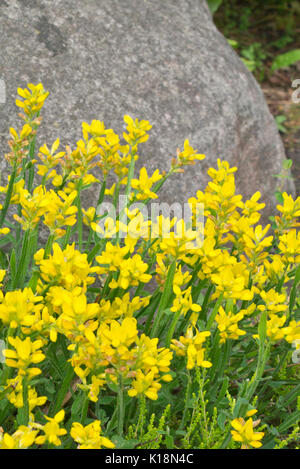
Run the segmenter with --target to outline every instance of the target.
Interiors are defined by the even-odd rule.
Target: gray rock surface
[[[124,114],[148,120],[153,125],[149,140],[140,147],[140,166],[145,165],[150,171],[168,169],[178,146],[182,149],[185,138],[189,139],[192,146],[206,155],[206,159],[170,180],[161,193],[160,201],[183,202],[206,185],[208,167],[215,164],[218,158],[225,159],[239,168],[237,175],[237,190],[245,196],[251,196],[257,189],[262,192],[263,199],[268,205],[265,215],[271,214],[275,203],[273,195],[277,181],[271,175],[280,173],[285,156],[283,146],[273,118],[268,109],[259,86],[221,34],[216,29],[204,0],[75,0],[0,0],[0,78],[6,85],[6,102],[0,105],[0,148],[2,156],[7,150],[6,142],[10,125],[19,126],[15,102],[17,86],[25,87],[28,82],[41,82],[50,93],[43,111],[43,124],[40,130],[39,143],[51,144],[58,136],[62,143],[74,145],[81,137],[81,121],[103,120],[106,126],[122,133]],[[292,182],[286,188],[293,192]],[[6,161],[2,157],[1,164],[3,169]]]

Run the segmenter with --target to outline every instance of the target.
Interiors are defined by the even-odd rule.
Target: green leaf
[[[246,67],[247,67],[250,72],[254,72],[256,68],[256,64],[255,61],[251,60],[248,60],[242,57],[241,59]]]
[[[174,449],[175,445],[173,436],[172,436],[168,434],[168,435],[165,436],[165,442],[167,449]]]
[[[217,422],[219,427],[223,430],[225,429],[225,425],[227,417],[226,413],[225,413],[222,411],[221,411],[217,418]]]
[[[296,49],[286,53],[278,55],[273,62],[271,68],[272,72],[282,68],[288,67],[294,64],[299,61],[300,61],[300,49]]]
[[[15,251],[13,248],[11,252],[10,263],[10,270],[12,279],[14,279],[16,275],[16,260]]]
[[[283,125],[282,125],[286,120],[287,119],[286,116],[282,115],[279,115],[275,117],[275,120],[278,130],[283,133],[286,133],[287,131],[286,127]],[[284,163],[287,161],[292,161],[290,160],[285,160]]]
[[[118,435],[112,438],[113,443],[115,444],[117,449],[132,449],[136,447],[140,442],[139,440],[135,439],[127,440],[122,437]]]
[[[79,394],[72,404],[71,409],[72,420],[74,421],[79,419],[80,418],[81,410],[83,402],[83,398],[82,394]]]
[[[212,14],[213,14],[218,10],[221,5],[223,1],[224,0],[208,0],[208,5]]]
[[[8,234],[4,236],[3,236],[0,241],[0,246],[3,246],[9,243],[13,243],[15,241],[14,237]]]
[[[277,200],[280,204],[283,204],[284,200],[283,197],[282,192],[278,191],[275,191],[275,196]]]
[[[241,397],[239,397],[236,403],[233,413],[234,418],[240,417],[240,416],[244,417],[249,405],[249,403],[248,399]]]
[[[296,410],[295,412],[288,416],[282,424],[277,427],[278,431],[280,434],[287,431],[288,429],[300,420],[300,410]]]
[[[282,168],[287,170],[291,168],[293,163],[294,162],[290,159],[285,159],[283,162],[282,166],[284,167]]]
[[[265,312],[262,312],[258,327],[258,333],[261,344],[264,344],[266,338],[267,322],[267,311],[263,311]]]
[[[227,39],[227,41],[232,48],[236,49],[239,45],[237,41],[232,39]]]
[[[291,314],[296,300],[297,294],[297,285],[300,281],[300,266],[299,266],[296,272],[295,278],[293,286],[291,290],[289,304],[289,313]]]

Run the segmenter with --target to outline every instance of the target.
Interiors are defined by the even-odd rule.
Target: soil
[[[284,144],[287,158],[292,160],[291,174],[294,180],[296,188],[296,195],[300,197],[300,103],[294,103],[292,97],[295,90],[300,88],[300,82],[295,89],[291,86],[294,80],[300,80],[300,61],[287,68],[283,68],[273,72],[271,68],[274,58],[281,54],[300,48],[300,2],[283,2],[273,3],[269,0],[263,3],[256,0],[249,1],[241,0],[227,0],[222,2],[221,6],[214,16],[214,20],[216,25],[226,38],[235,41],[237,53],[245,58],[244,51],[255,45],[258,49],[257,64],[253,72],[264,93],[269,108],[274,117],[282,120],[280,133]],[[299,99],[300,92],[296,92]]]
[[[296,89],[292,87],[292,76],[297,76],[300,80],[300,63],[285,70],[279,70],[262,83],[260,83],[270,110],[274,117],[279,116],[285,116],[286,120],[282,124],[285,130],[280,132],[285,148],[287,158],[292,160],[291,172],[295,183],[297,196],[300,196],[300,103],[293,103],[292,95]]]

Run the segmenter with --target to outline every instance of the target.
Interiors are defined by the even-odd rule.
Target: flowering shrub
[[[297,286],[300,280],[300,235],[297,231],[300,201],[283,192],[270,226],[258,225],[263,207],[258,191],[247,201],[235,193],[235,169],[223,160],[207,172],[211,179],[204,191],[199,191],[189,200],[190,214],[188,219],[164,216],[146,217],[144,211],[168,177],[203,158],[186,139],[183,149],[173,158],[168,172],[148,174],[145,167],[135,176],[138,146],[148,139],[149,122],[125,116],[123,140],[100,121],[82,124],[83,138],[72,148],[60,152],[58,139],[49,147],[45,144],[35,153],[36,133],[41,122],[40,112],[48,95],[41,84],[18,90],[16,104],[22,109],[23,129],[10,129],[10,152],[5,155],[12,171],[1,189],[3,200],[0,213],[0,277],[1,285],[0,308],[1,340],[5,343],[0,376],[0,448],[8,448],[231,448],[280,448],[295,445],[299,434],[299,392],[300,304]],[[90,207],[82,207],[82,193],[90,187],[97,195],[97,203]],[[108,213],[102,210],[108,203],[113,210]],[[116,182],[108,187],[111,174]],[[120,194],[125,202],[119,207]]]

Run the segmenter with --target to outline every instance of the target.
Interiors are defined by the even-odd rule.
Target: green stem
[[[28,382],[26,377],[24,377],[22,383],[22,387],[23,391],[22,392],[23,402],[23,406],[19,409],[18,414],[18,421],[19,425],[23,425],[27,426],[29,421],[29,412],[28,391]]]
[[[65,236],[64,237],[63,244],[62,242],[63,249],[66,249],[67,245],[68,245],[71,234],[71,226],[68,226],[66,232]]]
[[[208,319],[206,329],[209,331],[218,312],[219,308],[220,307],[223,300],[223,294],[221,294],[216,302],[212,312],[211,313]]]
[[[89,252],[88,257],[88,261],[89,263],[92,262],[95,256],[101,249],[101,248],[106,240],[104,239],[103,241],[103,239],[95,245],[93,249]]]
[[[35,169],[33,163],[32,165],[29,169],[28,180],[28,191],[31,192],[33,184],[35,172]],[[32,140],[30,144],[29,155],[29,161],[31,161],[33,159],[35,147],[36,137],[36,135],[35,135]]]
[[[81,424],[84,425],[87,415],[89,406],[89,402],[88,393],[85,393],[85,395],[82,408],[81,417]]]
[[[81,204],[81,191],[83,182],[82,179],[79,181],[78,188],[78,192],[77,196],[76,203],[78,209],[77,216],[78,238],[78,243],[80,253],[82,250],[83,230],[83,220]]]
[[[12,172],[10,176],[7,192],[3,207],[1,211],[0,220],[0,228],[2,227],[10,204],[12,194],[17,172],[16,164],[14,164]]]
[[[118,432],[119,436],[122,436],[123,432],[124,424],[124,414],[125,416],[124,409],[125,411],[124,406],[123,381],[123,377],[121,373],[119,374],[118,385],[118,409],[119,413],[118,428]]]
[[[97,211],[98,207],[102,204],[105,194],[106,184],[106,176],[104,180],[103,180],[99,194],[98,200],[95,209],[95,213],[94,220],[93,219],[94,223],[97,217]],[[86,252],[89,252],[91,242],[92,242],[94,232],[92,228],[90,226],[89,231],[88,238],[86,248]]]
[[[145,330],[144,330],[146,335],[149,335],[151,325],[155,311],[158,305],[160,300],[160,296],[158,294],[156,298],[155,297],[155,296],[152,297],[151,302],[153,302],[152,307],[148,313],[147,316],[147,320],[145,326]]]
[[[4,361],[3,366],[3,368],[0,382],[0,386],[4,386],[11,375],[13,370],[13,368],[9,367]],[[11,346],[8,340],[9,337],[14,337],[16,329],[11,329],[13,328],[9,327],[7,332],[6,337],[7,348],[9,349],[12,347]]]
[[[153,338],[157,336],[158,331],[161,321],[164,312],[168,305],[171,296],[173,292],[173,281],[176,269],[176,260],[174,260],[170,266],[169,269],[164,288],[161,298],[156,316],[154,320],[153,326],[150,337]]]
[[[166,340],[166,347],[169,347],[174,334],[177,323],[180,317],[181,312],[179,309],[174,315],[170,326],[168,332]]]
[[[209,286],[207,289],[203,302],[201,307],[201,311],[199,317],[200,319],[205,320],[206,318],[206,313],[208,301],[210,297],[211,293],[213,289],[213,285],[209,285]]]
[[[49,255],[51,252],[53,241],[54,243],[55,236],[54,234],[50,234],[47,240],[47,241],[44,252],[44,259],[46,259]]]
[[[265,368],[266,363],[269,356],[270,348],[270,344],[267,344],[266,348],[260,346],[257,367],[247,389],[245,397],[249,402],[255,392],[258,385],[263,375]]]
[[[22,249],[20,257],[20,262],[19,264],[17,273],[15,278],[13,282],[13,289],[18,288],[23,288],[26,275],[29,266],[31,255],[31,237],[32,231],[29,229],[25,231],[25,232],[23,240]]]
[[[188,410],[190,397],[192,385],[192,381],[191,376],[189,370],[187,370],[188,372],[187,384],[186,391],[185,400],[185,404],[182,419],[179,428],[179,430],[182,430],[184,427],[186,422],[187,416],[187,412]]]
[[[74,375],[74,371],[71,365],[69,363],[68,368],[61,386],[57,396],[55,400],[53,400],[52,405],[51,407],[50,405],[49,416],[53,417],[61,408],[64,398],[68,391],[72,380]]]
[[[131,181],[134,175],[135,165],[134,154],[131,154],[131,160],[129,166],[127,178],[127,182],[125,192],[125,205],[120,212],[117,217],[117,220],[119,220],[123,223],[123,219],[126,209],[133,201],[130,201],[129,198],[131,187]],[[115,237],[114,244],[118,243],[120,239],[119,232],[117,232]],[[114,199],[114,205],[116,206],[117,201],[116,200],[117,194],[117,190]]]

